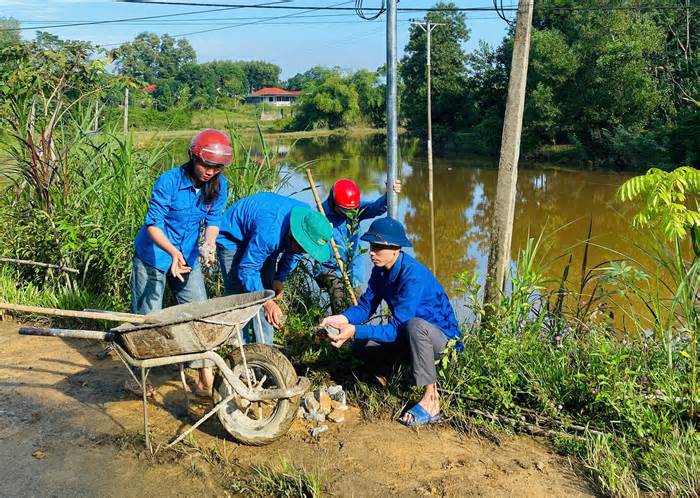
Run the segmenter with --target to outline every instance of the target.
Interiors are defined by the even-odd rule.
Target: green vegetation
[[[576,456],[601,494],[632,497],[643,492],[696,497],[700,492],[700,456],[698,366],[700,251],[698,201],[700,178],[691,166],[669,172],[657,168],[622,185],[618,198],[640,203],[635,218],[642,258],[620,257],[592,267],[588,262],[589,232],[581,261],[569,260],[560,278],[552,279],[543,249],[548,235],[530,238],[511,273],[509,291],[495,307],[483,308],[475,274],[460,276],[473,319],[464,325],[464,353],[448,353],[439,364],[444,407],[456,429],[494,430],[482,420],[551,436],[560,452]],[[13,36],[0,39],[0,150],[4,192],[0,199],[0,254],[76,267],[80,275],[5,266],[0,273],[0,299],[55,307],[127,309],[129,297],[129,277],[133,238],[144,217],[150,190],[159,172],[184,160],[182,144],[153,140],[146,149],[130,134],[122,134],[118,116],[104,120],[117,106],[125,88],[139,89],[133,78],[110,76],[90,45],[41,34],[32,42],[20,43]],[[565,142],[590,156],[615,149],[631,164],[666,147],[646,131],[660,125],[676,152],[692,160],[697,107],[662,86],[660,76],[649,77],[647,57],[664,59],[677,87],[694,93],[691,60],[671,58],[679,41],[662,37],[665,13],[625,12],[604,15],[589,10],[575,13],[576,26],[567,16],[537,15],[527,141],[533,146],[543,142]],[[379,390],[346,349],[338,351],[314,339],[312,331],[328,306],[311,279],[310,270],[302,264],[289,281],[284,304],[288,318],[280,337],[290,358],[317,383],[331,378],[344,384],[367,418],[395,418],[416,393],[407,386],[407,370],[401,367],[389,376],[388,388]],[[466,63],[467,71],[448,71],[445,61],[435,60],[435,82],[451,99],[436,102],[436,112],[447,113],[455,99],[475,108],[442,121],[445,133],[462,130],[466,142],[488,149],[497,140],[509,39],[496,52],[485,46],[468,58],[451,53],[451,64]],[[292,121],[299,127],[343,127],[363,119],[380,120],[382,104],[379,75],[368,71],[345,75],[335,69],[315,68],[289,81],[306,92]],[[254,106],[226,113],[213,107],[190,119],[189,126],[202,126],[205,116],[230,129],[236,162],[228,170],[231,201],[259,190],[275,190],[286,181],[285,159],[269,148],[260,127],[252,138],[240,133],[240,128],[257,126]],[[141,67],[133,55],[128,70],[183,84],[157,95],[134,93],[132,117],[155,120],[174,112],[192,113],[182,94],[199,96],[212,106],[209,79],[196,79],[199,69],[186,45],[143,37],[139,50],[166,51],[187,64],[165,63]],[[283,463],[281,467],[258,467],[248,481],[231,483],[231,491],[273,495],[319,495],[320,477]],[[270,65],[211,63],[201,71],[231,90],[221,98],[236,101],[242,77],[268,82],[280,77]],[[420,32],[414,29],[402,70],[413,101],[404,103],[404,112],[421,113]],[[372,175],[359,155],[341,151],[331,173],[354,173],[360,183]],[[459,15],[442,14],[432,20],[449,22],[458,41],[469,36]],[[456,47],[446,31],[435,39],[436,58]],[[569,269],[580,265],[581,281],[570,282]],[[612,310],[624,316],[621,330],[611,316]],[[419,133],[422,119],[406,120]],[[210,278],[213,295],[219,290],[215,276]],[[612,32],[621,37],[618,43],[604,37]],[[460,101],[459,89],[470,92]]]
[[[614,3],[618,10],[600,9],[610,4],[587,0],[558,0],[535,4],[524,124],[523,149],[526,154],[537,154],[542,146],[557,144],[575,145],[578,161],[591,166],[621,167],[647,167],[653,164],[699,164],[700,109],[692,102],[700,93],[700,61],[694,48],[700,41],[700,20],[696,6],[684,1],[665,2],[664,9],[639,10],[635,2],[623,0]],[[430,12],[425,19],[447,25],[434,30],[432,48],[434,108],[435,144],[440,151],[458,145],[479,153],[496,153],[499,147],[512,51],[513,29],[496,49],[482,43],[476,51],[468,55],[459,47],[469,36],[463,13]],[[425,113],[425,33],[415,26],[411,31],[401,71],[406,87],[402,95],[402,116],[410,132],[419,136],[425,135],[422,117]],[[451,137],[456,132],[464,135],[456,145]]]

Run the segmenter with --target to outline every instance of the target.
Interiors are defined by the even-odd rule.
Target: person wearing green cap
[[[226,295],[270,289],[275,291],[275,297],[262,305],[266,322],[276,329],[282,326],[283,314],[276,300],[283,296],[283,283],[305,253],[318,262],[324,262],[332,256],[329,244],[332,229],[325,217],[302,202],[270,192],[261,192],[241,199],[229,207],[224,214],[217,239],[217,257],[223,276]],[[256,331],[256,341],[272,344],[273,331],[265,326],[263,331]]]

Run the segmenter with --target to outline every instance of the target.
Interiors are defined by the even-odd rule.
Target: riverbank
[[[0,476],[4,482],[2,494],[10,496],[41,495],[158,496],[273,495],[273,487],[293,478],[306,485],[316,485],[320,496],[465,496],[594,496],[566,459],[555,454],[546,440],[502,434],[497,441],[461,435],[447,425],[415,431],[387,421],[367,422],[355,406],[347,422],[333,426],[317,440],[309,435],[311,425],[297,420],[289,434],[270,446],[256,448],[239,445],[227,438],[215,417],[194,432],[193,437],[173,450],[160,449],[154,457],[146,453],[142,437],[141,401],[121,389],[127,373],[115,357],[97,361],[95,354],[102,348],[98,342],[17,336],[17,322],[0,322],[0,343],[3,349],[3,361],[0,367]],[[161,368],[151,373],[158,392],[148,405],[154,444],[162,444],[192,423],[177,387],[177,373]]]
[[[331,129],[321,129],[302,131],[287,132],[270,130],[264,127],[261,128],[266,140],[292,140],[323,137],[346,137],[359,138],[367,136],[384,134],[385,130],[381,129],[361,127]],[[137,142],[143,144],[147,144],[155,139],[166,140],[188,140],[202,129],[185,129],[183,130],[133,130],[132,132]],[[235,128],[236,132],[243,137],[253,137],[257,136],[259,132],[257,128]]]

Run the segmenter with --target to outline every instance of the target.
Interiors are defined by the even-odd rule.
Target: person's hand
[[[402,184],[400,179],[395,180],[395,181],[393,185],[393,191],[397,194],[399,194],[401,191]],[[386,190],[388,191],[388,183],[389,182],[385,183]]]
[[[216,246],[205,242],[200,247],[200,255],[202,258],[202,263],[206,268],[210,268],[216,261]]]
[[[263,307],[265,318],[270,324],[274,329],[279,329],[283,326],[284,318],[284,314],[280,307],[274,300],[270,299],[263,304]]]
[[[181,252],[176,250],[171,256],[173,260],[170,270],[171,275],[176,278],[182,282],[184,282],[184,277],[183,275],[188,273],[192,270],[187,264]]]
[[[329,337],[332,346],[336,348],[340,348],[345,342],[353,337],[355,333],[355,325],[349,324],[341,326],[339,335],[332,338]]]
[[[318,328],[322,328],[328,325],[339,330],[340,330],[349,323],[348,319],[343,315],[333,315],[323,319]]]
[[[284,290],[284,286],[283,283],[277,280],[273,280],[272,285],[272,289],[275,293],[275,295],[274,299],[279,299],[283,297]]]

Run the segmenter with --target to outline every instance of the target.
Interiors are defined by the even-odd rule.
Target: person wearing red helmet
[[[339,179],[334,183],[328,196],[323,205],[324,213],[333,226],[333,239],[338,247],[340,257],[347,265],[346,271],[351,282],[354,287],[358,286],[359,282],[357,278],[355,261],[359,248],[359,226],[352,227],[348,225],[357,224],[363,220],[375,218],[387,212],[387,198],[386,193],[373,201],[362,201],[359,188],[356,183],[348,179]],[[340,270],[334,258],[316,267],[315,278],[320,288],[326,290],[330,297],[331,308],[334,313],[338,313],[347,306],[345,288]],[[401,193],[401,181],[397,179],[393,186],[394,192]]]
[[[215,260],[215,243],[227,198],[227,183],[222,171],[234,158],[230,139],[219,130],[206,129],[194,136],[190,144],[188,162],[161,174],[154,185],[144,223],[136,234],[131,280],[132,303],[131,312],[139,314],[145,314],[161,309],[166,285],[170,288],[178,304],[207,300],[203,273],[199,264],[199,242],[200,226],[205,225],[203,250],[204,264],[210,266]],[[198,393],[210,392],[213,380],[211,368],[200,368],[200,379],[196,389]]]

